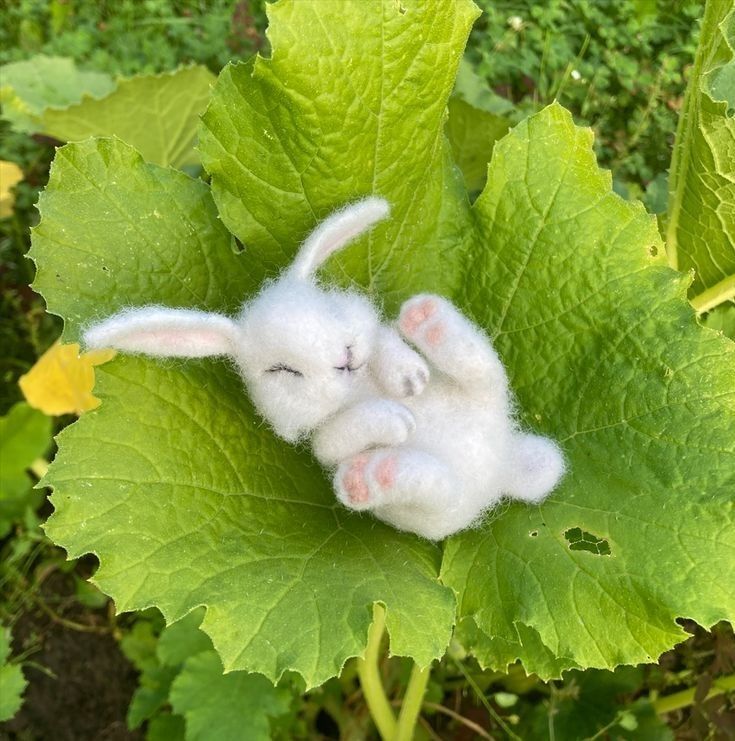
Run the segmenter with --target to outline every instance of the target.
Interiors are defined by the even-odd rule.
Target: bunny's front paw
[[[421,344],[421,340],[430,346],[438,346],[445,337],[445,324],[440,316],[443,300],[439,297],[423,294],[415,296],[404,303],[401,309],[399,320],[399,326],[403,334],[412,341]]]
[[[395,445],[403,443],[416,428],[416,422],[414,416],[410,410],[402,404],[386,399],[375,400],[371,406],[369,418],[364,419],[365,425],[376,430],[375,443],[383,445]]]
[[[411,351],[411,353],[395,360],[394,364],[383,371],[382,380],[385,388],[393,397],[402,398],[421,394],[429,381],[429,370],[425,361],[417,354]]]
[[[427,363],[416,351],[403,341],[395,331],[391,329],[383,328],[376,353],[372,361],[372,368],[381,386],[393,398],[404,398],[422,393],[429,380],[429,369]]]

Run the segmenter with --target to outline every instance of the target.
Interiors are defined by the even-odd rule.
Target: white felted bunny
[[[416,295],[403,304],[396,328],[383,323],[371,302],[357,293],[317,285],[314,271],[333,253],[390,213],[386,201],[372,196],[332,214],[307,238],[291,267],[244,306],[237,319],[199,311],[152,306],[124,311],[86,330],[83,338],[89,348],[109,347],[161,357],[229,356],[235,361],[257,408],[280,436],[291,443],[310,434],[314,453],[321,463],[334,469],[334,488],[339,499],[352,510],[367,510],[396,527],[436,541],[470,525],[504,495],[537,503],[555,487],[565,469],[561,452],[549,439],[521,433],[513,420],[510,394],[504,368],[485,334],[470,323],[449,301],[434,295]]]

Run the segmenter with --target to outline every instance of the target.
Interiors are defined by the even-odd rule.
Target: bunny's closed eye
[[[265,370],[266,373],[286,372],[298,377],[303,377],[304,374],[300,371],[293,368],[289,366],[284,363],[278,363]]]

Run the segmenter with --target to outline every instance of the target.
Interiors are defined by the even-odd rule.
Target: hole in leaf
[[[405,15],[406,11],[407,13],[406,9],[403,4],[399,2],[398,7],[398,11],[401,15]]]
[[[534,530],[530,532],[529,531],[529,536],[532,537],[537,537],[538,535],[538,530]]]
[[[107,267],[103,265],[104,266],[101,266],[102,271],[107,272],[108,272],[108,268]]]
[[[651,245],[649,248],[649,253],[652,257],[656,257],[658,254],[658,247],[655,245]]]
[[[564,533],[564,537],[569,543],[570,550],[582,550],[590,552],[596,555],[611,555],[611,550],[608,541],[595,535],[583,530],[578,527],[568,529]]]
[[[242,241],[237,238],[233,236],[232,239],[232,247],[233,251],[237,254],[243,253],[245,250],[245,246]]]

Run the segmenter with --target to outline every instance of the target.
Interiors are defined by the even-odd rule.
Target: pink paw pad
[[[442,322],[437,322],[426,331],[425,337],[426,341],[429,345],[436,346],[441,343],[445,335],[445,326]]]
[[[354,460],[343,476],[342,483],[345,490],[348,494],[349,501],[354,504],[365,503],[369,498],[369,490],[364,476],[365,470],[368,460],[366,456],[360,456]]]
[[[375,478],[383,490],[388,489],[395,484],[397,463],[395,456],[388,456],[379,462],[375,470]]]
[[[437,312],[437,305],[435,301],[431,299],[424,299],[419,303],[407,309],[400,321],[401,327],[407,334],[412,334],[429,318]]]

